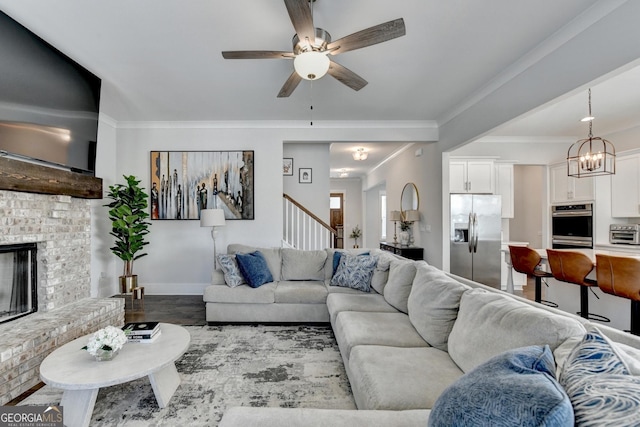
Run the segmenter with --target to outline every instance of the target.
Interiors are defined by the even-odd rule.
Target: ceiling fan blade
[[[329,54],[334,55],[384,42],[402,36],[406,34],[405,26],[403,18],[393,20],[365,29],[342,38],[330,43],[327,47]]]
[[[289,14],[292,23],[298,37],[301,41],[307,39],[313,44],[315,41],[315,29],[308,0],[284,0],[285,5]]]
[[[368,84],[368,82],[358,75],[352,71],[345,67],[333,61],[331,61],[330,67],[327,73],[342,83],[346,85],[356,91],[358,91]]]
[[[295,58],[293,52],[281,51],[223,51],[222,56],[226,59],[280,59]]]
[[[294,70],[282,87],[280,91],[277,96],[278,98],[289,97],[298,86],[302,79],[295,70]]]

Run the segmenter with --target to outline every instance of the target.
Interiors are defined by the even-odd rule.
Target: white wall
[[[438,267],[442,266],[441,236],[442,232],[442,215],[441,204],[432,201],[442,199],[442,155],[436,143],[417,143],[410,146],[394,158],[379,167],[367,176],[367,190],[371,189],[385,183],[387,198],[387,211],[400,210],[400,202],[402,190],[407,182],[413,182],[417,187],[419,199],[420,222],[414,225],[414,231],[415,245],[424,248],[425,259],[431,264]],[[393,233],[393,223],[389,221],[387,228],[388,241],[392,239]],[[422,153],[418,158],[415,152],[422,148]],[[371,242],[367,242],[367,246],[372,246]],[[369,190],[367,200],[369,201]]]
[[[330,193],[342,193],[344,198],[344,233],[345,237],[344,242],[344,247],[347,248],[353,246],[353,240],[349,236],[353,228],[358,225],[364,234],[365,227],[363,213],[363,204],[362,181],[358,178],[349,178],[345,179],[330,179]],[[359,241],[359,245],[366,246],[362,237]]]
[[[330,179],[330,164],[329,160],[330,152],[330,143],[285,143],[283,149],[283,157],[293,158],[293,176],[283,176],[283,191],[328,224],[330,219],[329,207]],[[300,168],[312,168],[312,183],[299,183],[299,172]]]
[[[122,175],[134,175],[141,179],[143,185],[148,192],[150,179],[150,151],[172,151],[255,150],[255,221],[228,221],[226,227],[220,229],[217,239],[218,252],[225,252],[227,244],[238,242],[251,245],[272,247],[281,245],[283,180],[282,171],[283,143],[290,141],[309,143],[320,141],[409,141],[437,139],[437,130],[429,124],[399,124],[395,127],[378,123],[374,127],[357,123],[316,123],[310,129],[308,123],[234,122],[153,122],[145,123],[119,122],[105,128],[99,137],[98,148],[107,152],[99,152],[97,161],[98,175],[104,179],[105,189],[116,181],[123,182]],[[150,228],[149,244],[146,248],[149,255],[135,262],[134,271],[147,294],[201,294],[210,281],[213,266],[212,251],[213,245],[209,229],[201,229],[196,220],[154,220]],[[94,223],[104,223],[101,227],[95,227],[92,245],[92,294],[111,295],[117,292],[117,278],[121,273],[121,262],[107,249],[112,245],[105,209],[100,206],[104,201],[94,211]],[[326,175],[326,214],[328,219],[329,169],[327,160]],[[114,92],[103,92],[103,100],[119,96]],[[314,182],[321,177],[314,171]],[[296,172],[303,165],[295,163]]]

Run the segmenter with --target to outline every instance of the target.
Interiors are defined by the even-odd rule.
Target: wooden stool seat
[[[511,259],[512,268],[518,272],[535,278],[535,301],[553,307],[559,307],[555,303],[548,301],[542,299],[542,293],[541,288],[542,282],[542,278],[552,277],[552,274],[540,269],[542,257],[534,250],[525,246],[513,246],[509,245],[509,251]]]
[[[600,254],[596,254],[596,266],[597,284],[603,292],[623,298],[631,300],[631,311],[630,332],[635,335],[640,335],[640,260],[635,258],[604,255]]]
[[[586,319],[604,322],[610,322],[609,318],[597,314],[589,313],[588,291],[590,287],[597,286],[597,283],[586,278],[594,268],[594,264],[588,256],[580,252],[574,251],[547,249],[548,260],[551,271],[555,279],[559,281],[576,284],[580,286],[580,311],[576,313]]]

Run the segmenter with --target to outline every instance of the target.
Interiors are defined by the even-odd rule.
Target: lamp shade
[[[409,210],[405,211],[405,221],[414,222],[418,222],[420,219],[420,214],[418,210]]]
[[[390,211],[389,220],[392,221],[401,221],[402,219],[401,212],[396,210],[392,211]]]
[[[205,209],[201,210],[200,217],[200,227],[208,227],[225,226],[225,215],[223,209]]]

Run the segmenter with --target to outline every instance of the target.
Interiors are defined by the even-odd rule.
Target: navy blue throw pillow
[[[258,251],[246,254],[236,254],[236,260],[240,271],[246,281],[252,288],[256,288],[262,285],[273,281],[273,277],[269,269],[265,257]]]

